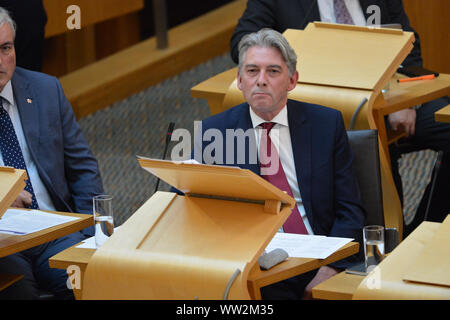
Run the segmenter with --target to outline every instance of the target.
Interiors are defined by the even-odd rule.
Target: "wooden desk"
[[[248,278],[248,288],[252,299],[261,299],[260,288],[265,286],[290,277],[313,270],[322,266],[347,257],[358,252],[360,244],[353,242],[347,244],[329,257],[324,259],[290,258],[269,270],[264,271],[260,269],[258,265],[253,268]],[[70,266],[75,265],[79,267],[81,272],[81,290],[74,289],[74,294],[77,299],[81,299],[82,293],[84,273],[87,267],[89,261],[95,252],[95,249],[77,248],[78,244],[57,254],[49,259],[49,264],[51,268],[66,269]]]
[[[258,264],[253,267],[248,278],[248,286],[251,298],[254,299],[260,300],[261,298],[260,288],[307,272],[319,268],[357,253],[359,249],[359,243],[355,242],[352,242],[347,244],[325,259],[299,258],[290,258],[268,270],[261,270]]]
[[[63,269],[67,270],[68,267],[74,265],[78,266],[80,269],[80,283],[79,281],[80,288],[73,288],[74,295],[77,300],[81,300],[82,296],[82,292],[84,276],[88,263],[90,259],[96,251],[95,249],[77,248],[78,244],[70,247],[65,250],[60,252],[54,256],[49,259],[49,264],[50,268]]]
[[[450,217],[443,223],[430,222],[426,221],[422,223],[382,261],[378,267],[367,276],[363,280],[353,295],[353,299],[374,300],[405,299],[409,300],[414,299],[430,299],[435,300],[446,299],[450,299],[450,287],[446,286],[428,284],[403,280],[417,265],[418,260],[428,265],[427,270],[428,274],[433,274],[433,269],[437,269],[445,272],[448,281],[448,254],[449,242],[443,242],[439,241],[436,246],[430,247],[436,252],[447,252],[439,256],[441,261],[422,260],[421,253],[430,248],[428,244],[435,244],[435,236],[440,232],[440,228],[446,227],[448,229],[450,222]],[[444,236],[449,239],[447,231]]]
[[[351,300],[355,291],[365,277],[360,275],[349,274],[344,271],[340,273],[323,282],[316,286],[312,290],[312,295],[314,299],[333,300]]]
[[[13,235],[0,233],[0,258],[12,254],[28,249],[33,247],[56,239],[61,237],[83,229],[93,225],[94,223],[92,215],[61,212],[56,212],[48,211],[46,212],[76,217],[80,218],[80,219],[69,222],[43,230],[25,235]]]
[[[0,233],[0,258],[28,249],[33,247],[56,239],[88,227],[95,224],[91,215],[60,212],[45,211],[46,212],[75,217],[78,217],[79,219],[36,232],[25,235],[15,235]],[[0,291],[6,288],[21,279],[23,275],[0,274]]]
[[[191,89],[191,93],[192,97],[196,98],[200,98],[207,99],[209,106],[211,114],[212,115],[225,111],[228,107],[223,107],[223,101],[230,85],[236,79],[237,73],[238,68],[236,67],[224,72],[217,75],[198,84]]]
[[[45,29],[45,51],[43,65],[43,71],[58,77],[64,75],[132,45],[140,41],[139,13],[144,7],[144,0],[130,0],[126,1],[116,0],[43,0],[48,19]],[[73,12],[67,10],[70,5],[77,5],[80,9],[80,29],[68,30],[67,22],[73,22]],[[110,40],[112,35],[115,41]]]
[[[406,77],[397,74],[390,80],[390,87],[389,91],[382,95],[380,95],[380,99],[373,105],[372,113],[374,118],[375,126],[373,129],[377,129],[379,133],[380,143],[384,149],[389,158],[387,129],[386,131],[384,116],[397,111],[425,103],[441,97],[450,95],[450,74],[441,74],[436,78],[432,80],[425,80],[401,83],[396,82],[398,78]]]
[[[8,274],[0,274],[0,291],[1,291],[18,281],[23,278],[24,275]]]
[[[373,273],[366,277],[357,275],[347,274],[343,272],[325,281],[313,288],[312,293],[314,299],[340,300],[361,299],[450,299],[450,288],[407,281],[402,280],[404,276],[411,269],[411,265],[427,245],[433,238],[436,233],[443,224],[431,222],[423,222],[419,227],[385,258],[379,266],[378,272]],[[366,288],[369,284],[370,289]]]
[[[435,113],[435,121],[444,122],[450,122],[450,105],[448,105]]]

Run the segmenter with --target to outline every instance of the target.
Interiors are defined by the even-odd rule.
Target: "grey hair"
[[[9,24],[13,32],[13,36],[15,39],[16,31],[16,24],[12,18],[11,17],[8,11],[2,7],[0,7],[0,26],[4,24],[5,22]]]
[[[291,76],[295,73],[296,69],[297,60],[297,56],[295,52],[287,41],[282,34],[272,29],[267,28],[263,28],[257,32],[248,34],[243,37],[239,43],[238,47],[239,53],[239,62],[238,69],[240,74],[243,62],[245,58],[245,55],[248,49],[255,46],[267,48],[272,47],[278,49],[282,56],[288,68],[289,76]]]

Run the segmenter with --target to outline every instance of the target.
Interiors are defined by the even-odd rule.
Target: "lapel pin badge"
[[[31,104],[32,103],[32,99],[28,98],[27,99],[27,103]]]

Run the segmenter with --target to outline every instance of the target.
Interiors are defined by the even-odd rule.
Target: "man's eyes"
[[[2,45],[4,46],[0,46],[0,51],[3,53],[8,53],[12,50],[13,46],[14,45]]]
[[[246,70],[248,74],[252,75],[256,74],[261,70],[254,68],[256,69],[251,68]],[[268,74],[275,75],[281,72],[279,71],[281,70],[275,69],[267,69],[267,71],[266,71]]]

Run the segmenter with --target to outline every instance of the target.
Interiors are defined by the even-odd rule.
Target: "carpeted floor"
[[[120,225],[140,207],[154,192],[156,181],[155,177],[140,168],[136,159],[136,154],[154,158],[161,158],[164,148],[165,136],[169,122],[175,122],[177,128],[186,128],[193,134],[193,121],[204,119],[210,115],[207,100],[191,98],[190,89],[197,84],[219,73],[227,70],[235,66],[228,54],[218,57],[156,85],[100,111],[79,120],[80,126],[95,156],[97,157],[104,184],[105,192],[114,196],[114,205],[116,225]],[[403,179],[405,198],[404,214],[407,222],[411,220],[422,196],[425,187],[430,179],[431,171],[436,155],[433,151],[422,151],[415,153],[409,154],[401,159],[400,170]],[[170,186],[162,182],[158,190],[169,190]]]

